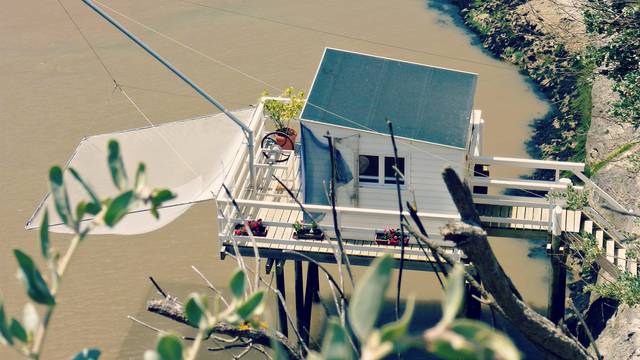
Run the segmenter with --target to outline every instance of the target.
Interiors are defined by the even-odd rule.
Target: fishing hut
[[[113,228],[97,227],[93,234],[139,234],[157,230],[183,215],[194,203],[216,201],[220,255],[259,256],[267,259],[268,272],[275,266],[277,286],[285,294],[284,269],[286,260],[295,264],[296,309],[303,328],[310,320],[311,299],[318,290],[318,267],[309,261],[306,290],[303,294],[302,260],[336,263],[334,254],[338,233],[343,241],[344,254],[353,265],[366,265],[383,254],[391,254],[398,264],[404,250],[404,268],[432,272],[434,258],[412,239],[397,233],[399,218],[398,196],[417,204],[420,218],[430,236],[455,259],[464,262],[464,254],[439,236],[441,226],[460,217],[440,175],[443,168],[450,165],[473,189],[473,199],[486,231],[494,236],[548,239],[554,269],[550,315],[555,322],[564,315],[564,247],[567,241],[582,241],[580,233],[592,233],[604,254],[597,262],[614,276],[622,271],[638,272],[637,260],[626,257],[621,235],[594,209],[569,210],[563,202],[540,194],[566,190],[571,183],[570,177],[580,179],[598,201],[621,211],[627,210],[583,174],[585,164],[491,156],[483,151],[484,123],[481,111],[472,107],[478,75],[470,73],[336,49],[325,49],[300,117],[298,139],[271,129],[265,100],[289,101],[277,98],[263,98],[253,107],[230,111],[91,1],[84,2],[191,87],[220,112],[213,115],[84,138],[67,163],[83,176],[102,197],[115,194],[105,159],[108,140],[118,140],[124,154],[124,167],[132,175],[140,162],[147,164],[149,187],[170,187],[178,196],[159,209],[160,219],[155,219],[144,204],[133,210]],[[26,224],[26,229],[38,228],[48,208],[50,232],[68,231],[55,212],[52,196],[47,193]],[[512,167],[523,171],[550,170],[555,175],[547,180],[493,177],[491,167]],[[67,189],[71,204],[83,200],[84,190],[80,184],[69,181]],[[281,330],[286,333],[287,322],[281,310]],[[520,195],[508,195],[508,189],[518,190]]]

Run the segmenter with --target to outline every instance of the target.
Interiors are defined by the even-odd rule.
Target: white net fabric
[[[100,227],[95,229],[91,234],[138,234],[150,232],[167,225],[185,212],[193,203],[213,199],[221,187],[222,182],[234,161],[240,154],[246,143],[242,130],[222,113],[198,118],[168,123],[160,125],[89,137],[82,140],[66,166],[76,169],[101,198],[112,196],[117,193],[111,179],[107,163],[107,143],[112,138],[119,142],[127,173],[132,182],[139,162],[145,163],[147,170],[147,182],[150,188],[169,188],[178,195],[175,199],[165,204],[160,211],[160,219],[156,221],[145,206],[134,209],[114,228]],[[49,209],[49,223],[51,231],[65,233],[70,231],[61,222],[55,211],[52,197],[47,193],[42,201],[26,224],[27,229],[40,227],[45,208]],[[65,177],[71,205],[88,198],[82,187],[68,173]],[[247,109],[233,112],[239,119],[249,125],[255,109]]]

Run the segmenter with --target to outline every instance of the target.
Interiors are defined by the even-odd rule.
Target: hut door
[[[359,134],[349,136],[340,138],[334,138],[336,149],[340,151],[344,159],[348,164],[354,175],[353,180],[346,184],[337,188],[337,204],[341,206],[358,207],[359,205],[359,197],[358,188],[359,190],[358,178],[359,154],[360,138]]]

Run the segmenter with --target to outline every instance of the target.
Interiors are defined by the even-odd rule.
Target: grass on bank
[[[609,163],[623,154],[627,152],[635,146],[640,143],[640,141],[634,141],[625,144],[616,149],[608,154],[604,159],[592,165],[588,166],[585,170],[586,176],[592,176],[594,175],[603,168]]]

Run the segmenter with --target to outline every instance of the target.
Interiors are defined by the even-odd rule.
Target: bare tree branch
[[[506,317],[512,324],[518,330],[549,358],[570,360],[583,359],[592,359],[593,357],[582,345],[566,335],[549,320],[542,316],[525,304],[515,291],[515,288],[498,262],[487,239],[487,235],[480,225],[480,218],[474,206],[469,188],[461,182],[458,176],[452,168],[446,168],[443,173],[443,178],[463,220],[451,223],[442,230],[445,239],[452,240],[467,256],[474,265],[486,289],[493,297],[503,310]]]
[[[224,297],[221,291],[216,288],[194,265],[191,266],[191,267],[207,285],[215,294],[219,296],[222,302],[227,306],[229,306],[229,304]]]
[[[253,343],[271,347],[271,340],[277,341],[292,359],[298,359],[302,360],[303,358],[299,351],[288,340],[284,335],[276,331],[273,331],[268,333],[264,330],[250,328],[246,329],[237,327],[223,322],[217,322],[210,331],[212,333],[224,334],[230,336],[250,339]],[[183,324],[191,326],[188,321],[184,313],[182,303],[173,298],[169,297],[162,300],[150,300],[147,304],[147,310],[153,313],[166,317]]]

